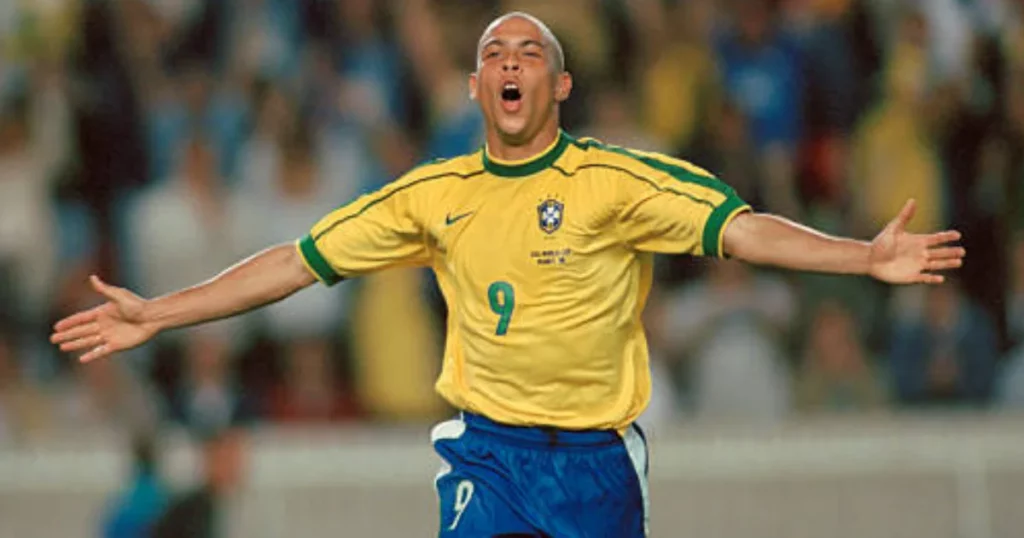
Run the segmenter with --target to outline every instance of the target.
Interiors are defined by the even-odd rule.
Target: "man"
[[[634,422],[649,401],[650,382],[641,313],[650,284],[654,252],[722,256],[798,270],[869,275],[890,283],[941,283],[934,271],[960,267],[964,249],[945,245],[960,238],[955,231],[919,236],[903,231],[913,212],[912,202],[871,243],[825,236],[773,215],[756,214],[727,186],[690,163],[572,138],[559,129],[558,107],[569,97],[573,79],[564,70],[561,46],[545,25],[527,14],[512,13],[493,21],[479,41],[477,70],[469,78],[469,95],[480,104],[486,123],[486,147],[472,154],[420,166],[393,183],[328,215],[295,245],[278,246],[251,257],[206,283],[150,301],[91,278],[108,303],[58,322],[52,341],[88,362],[140,344],[164,330],[233,315],[285,298],[319,279],[327,285],[392,266],[432,266],[449,307],[447,343],[437,391],[463,413],[433,429],[433,442],[446,463],[437,479],[441,536],[644,536],[647,528],[646,446]]]
[[[241,483],[244,469],[244,442],[241,432],[235,428],[230,427],[226,429],[203,431],[200,440],[204,480],[198,487],[183,494],[171,502],[155,523],[150,534],[154,538],[213,538],[226,535],[224,507],[225,502]]]

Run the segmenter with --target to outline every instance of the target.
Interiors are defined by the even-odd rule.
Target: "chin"
[[[502,139],[509,143],[518,144],[527,142],[529,137],[526,122],[518,119],[509,119],[507,120],[499,120],[497,123],[497,130]]]

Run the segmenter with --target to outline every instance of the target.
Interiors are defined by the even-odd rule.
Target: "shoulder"
[[[718,181],[712,173],[688,161],[659,153],[607,144],[594,138],[584,137],[573,140],[573,145],[583,154],[579,162],[580,167],[606,168],[610,170],[618,171],[622,175],[657,181],[667,178],[697,183],[705,183],[709,186],[714,186]]]
[[[448,181],[468,180],[483,174],[484,170],[479,150],[478,152],[447,159],[432,159],[415,166],[397,178],[365,194],[360,199],[374,203],[397,196],[402,199],[407,199],[411,195],[418,197],[430,192],[436,187],[445,185]]]
[[[394,183],[402,185],[447,178],[467,179],[482,174],[484,170],[480,149],[479,151],[450,158],[438,158],[425,161],[414,167],[397,179]]]

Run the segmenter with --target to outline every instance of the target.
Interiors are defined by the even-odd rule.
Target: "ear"
[[[468,83],[469,95],[470,99],[475,101],[477,98],[477,85],[478,81],[476,73],[471,73],[468,79]]]
[[[571,74],[566,71],[558,74],[556,79],[555,88],[555,100],[559,103],[566,101],[569,97],[573,86],[573,80]]]

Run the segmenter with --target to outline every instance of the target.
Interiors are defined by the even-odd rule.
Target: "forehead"
[[[531,40],[542,43],[546,43],[545,35],[538,26],[531,21],[521,17],[511,17],[506,19],[497,21],[487,28],[479,41],[482,46],[497,40],[505,41],[509,42]]]

